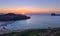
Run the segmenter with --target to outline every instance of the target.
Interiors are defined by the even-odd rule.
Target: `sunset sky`
[[[60,0],[0,0],[0,13],[21,13],[19,14],[23,13],[21,14],[26,14],[39,13],[50,13],[55,12],[56,13],[60,13]]]

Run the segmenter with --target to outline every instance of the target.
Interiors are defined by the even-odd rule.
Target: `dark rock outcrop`
[[[55,13],[51,13],[52,17],[53,16],[57,15]]]
[[[51,16],[60,16],[60,14],[51,13]]]
[[[22,20],[30,19],[31,18],[25,15],[19,14],[9,13],[7,14],[0,15],[0,21],[11,21]]]

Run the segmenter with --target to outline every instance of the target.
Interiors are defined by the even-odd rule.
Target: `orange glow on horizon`
[[[17,8],[13,9],[11,8],[9,9],[0,9],[0,13],[10,13],[8,12],[12,13],[16,13],[20,14],[18,13],[23,14],[30,14],[34,13],[32,14],[36,13],[34,14],[39,13],[49,13],[52,12],[50,13],[55,12],[60,12],[60,10],[56,9],[46,9],[42,8],[38,9],[34,8],[35,9],[31,8],[23,8],[21,9]]]
[[[25,12],[21,12],[21,14],[25,15],[27,13]]]

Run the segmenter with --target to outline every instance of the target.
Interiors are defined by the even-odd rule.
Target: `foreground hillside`
[[[57,28],[49,29],[51,28],[47,29],[29,29],[25,31],[19,32],[13,32],[5,34],[0,34],[0,36],[60,36],[60,27],[58,28]]]

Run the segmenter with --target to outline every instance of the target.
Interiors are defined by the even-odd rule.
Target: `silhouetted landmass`
[[[55,13],[51,13],[52,16],[57,15]]]
[[[51,13],[51,16],[60,16],[60,14]]]
[[[60,36],[60,27],[56,28],[54,28],[50,29],[52,28],[44,29],[29,29],[24,31],[18,32],[12,32],[4,34],[0,34],[0,36]]]
[[[9,14],[4,14],[0,15],[0,21],[11,21],[22,20],[30,19],[31,18],[25,15],[20,14],[8,13]]]

